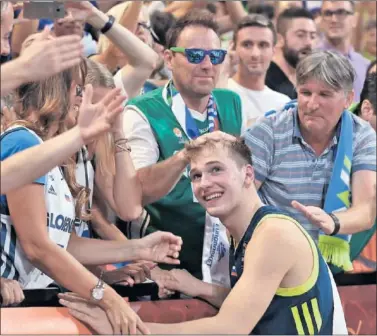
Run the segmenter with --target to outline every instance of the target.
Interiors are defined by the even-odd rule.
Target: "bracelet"
[[[108,20],[104,27],[99,31],[103,34],[104,34],[108,32],[112,27],[115,21],[115,17],[112,15],[107,16],[110,18]]]
[[[116,140],[115,139],[114,144],[123,143],[127,143],[128,141],[128,139],[126,138],[121,138]]]
[[[130,153],[131,152],[131,148],[130,146],[126,144],[126,147],[124,147],[117,143],[116,145],[115,143],[116,149],[115,154],[127,151],[128,152]]]
[[[329,215],[332,219],[335,225],[333,232],[329,235],[331,236],[335,236],[334,235],[338,234],[338,233],[340,229],[340,222],[337,216],[333,213],[329,213]]]

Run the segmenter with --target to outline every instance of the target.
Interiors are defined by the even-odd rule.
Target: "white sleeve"
[[[134,106],[128,106],[125,110],[123,118],[123,127],[125,135],[129,139],[129,144],[132,150],[131,155],[135,168],[138,169],[157,163],[159,156],[159,148],[151,127],[147,119],[141,111]]]
[[[121,89],[121,95],[124,95],[128,96],[123,84],[122,73],[122,69],[120,69],[113,77],[116,88]]]

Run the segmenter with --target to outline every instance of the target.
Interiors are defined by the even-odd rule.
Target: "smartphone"
[[[24,3],[24,18],[31,19],[56,19],[65,17],[65,12],[64,3],[60,2],[50,1],[33,1]]]

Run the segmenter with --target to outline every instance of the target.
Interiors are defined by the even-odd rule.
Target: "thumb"
[[[40,36],[41,38],[41,40],[47,40],[51,32],[51,28],[47,26],[45,26]]]

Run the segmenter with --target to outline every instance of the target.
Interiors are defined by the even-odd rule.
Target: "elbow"
[[[377,215],[376,211],[376,207],[375,198],[369,205],[369,211],[367,211],[368,215],[366,222],[365,229],[366,230],[367,230],[371,229],[374,225],[376,221],[376,215]]]
[[[153,54],[150,55],[150,57],[148,57],[145,63],[146,64],[143,64],[144,69],[150,72],[150,74],[157,68],[159,61],[159,57],[157,53],[153,51]]]
[[[127,222],[136,220],[137,219],[141,216],[143,211],[143,207],[139,204],[129,208],[129,209],[118,210],[118,215],[120,219]]]
[[[28,242],[21,245],[27,258],[33,265],[35,264],[39,264],[45,257],[48,253],[47,252],[48,246],[42,242]]]

